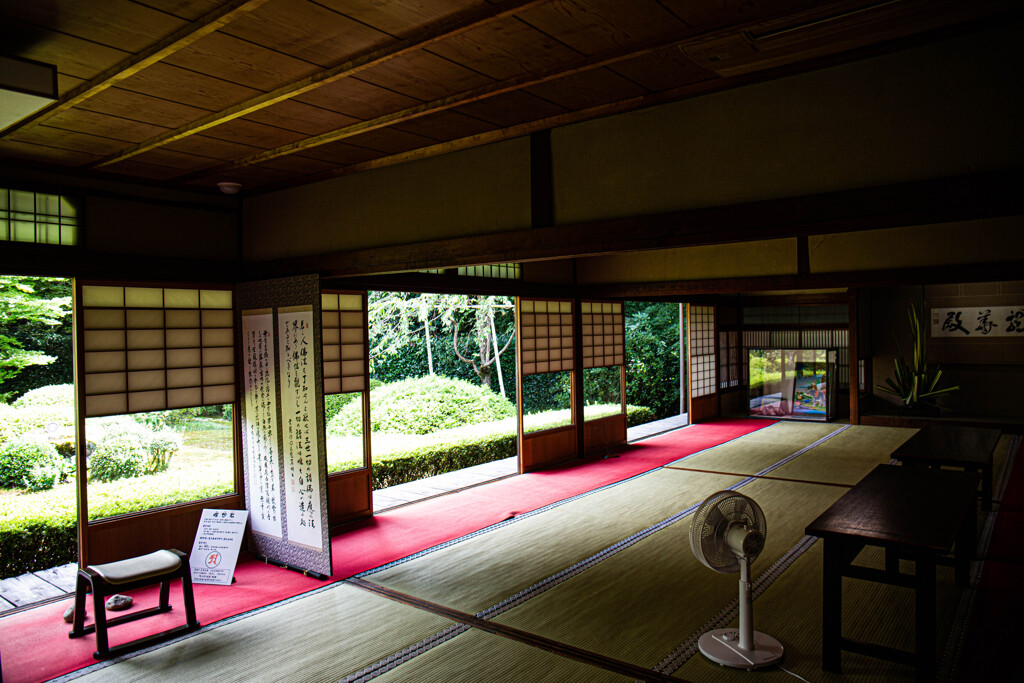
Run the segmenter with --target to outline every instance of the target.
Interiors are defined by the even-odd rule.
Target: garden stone
[[[63,620],[67,623],[72,623],[74,616],[74,610],[75,608],[73,603],[65,611],[63,615]]]
[[[109,597],[106,603],[106,608],[109,610],[116,611],[128,609],[133,604],[133,598],[129,596],[118,594]]]

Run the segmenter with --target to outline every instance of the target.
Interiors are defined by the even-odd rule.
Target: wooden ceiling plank
[[[293,143],[259,153],[213,170],[218,173],[246,165],[259,163],[389,126],[447,110],[484,99],[580,74],[682,44],[694,38],[689,35],[683,38],[676,36],[664,37],[641,44],[615,49],[595,56],[581,57],[569,63],[564,63],[541,74],[526,74],[504,81],[490,84],[468,91],[420,104],[356,123]],[[618,87],[620,98],[624,93]],[[184,181],[192,180],[187,176]]]
[[[53,104],[26,118],[0,131],[0,140],[14,132],[43,122],[55,114],[75,106],[104,90],[136,74],[195,41],[213,32],[242,14],[252,11],[269,0],[228,0],[224,5],[214,10],[199,20],[185,26],[140,52],[110,68],[63,96]]]
[[[286,100],[330,82],[353,75],[411,52],[425,48],[449,37],[457,35],[524,10],[544,3],[551,0],[509,0],[498,6],[489,5],[462,13],[426,32],[379,49],[369,51],[329,69],[324,70],[293,83],[251,98],[213,114],[206,116],[176,130],[141,144],[133,146],[97,163],[95,167],[106,167],[146,151],[202,131],[230,120],[244,116],[276,103]]]
[[[130,53],[136,53],[146,49],[150,44],[182,28],[187,22],[173,15],[127,0],[104,0],[100,2],[82,2],[78,0],[36,0],[29,2],[5,3],[4,14],[40,26],[45,26],[55,16],[59,18],[59,32]]]

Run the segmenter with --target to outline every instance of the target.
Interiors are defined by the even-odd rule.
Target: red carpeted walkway
[[[338,581],[524,513],[646,472],[678,459],[768,426],[773,421],[741,419],[699,424],[632,445],[615,458],[588,459],[541,472],[518,476],[392,510],[353,524],[332,539],[333,567],[332,581]],[[94,640],[92,636],[71,640],[66,636],[70,628],[60,618],[71,601],[65,600],[0,618],[0,652],[4,683],[47,680],[93,663]],[[236,583],[230,586],[195,585],[198,619],[205,625],[324,586],[325,582],[252,560],[243,554],[235,571]],[[111,645],[176,626],[184,621],[180,590],[175,586],[171,592],[172,612],[115,627],[110,632]],[[157,589],[151,588],[132,592],[137,605],[148,606],[157,603]]]

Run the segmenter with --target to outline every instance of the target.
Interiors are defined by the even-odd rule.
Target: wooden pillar
[[[849,377],[850,415],[850,425],[860,425],[859,397],[859,364],[860,348],[859,339],[860,331],[858,290],[851,287],[848,291],[848,304],[849,308],[848,317],[848,355]]]

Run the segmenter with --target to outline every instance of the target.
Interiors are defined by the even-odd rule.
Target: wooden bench
[[[157,551],[146,555],[101,565],[91,565],[79,570],[77,577],[73,623],[69,638],[76,638],[95,632],[97,649],[93,657],[102,660],[144,647],[196,629],[200,626],[196,616],[189,565],[186,554],[176,549]],[[170,581],[181,579],[186,616],[186,624],[162,632],[130,641],[110,648],[107,633],[108,627],[171,611],[169,601]],[[121,592],[154,584],[160,582],[159,606],[107,619],[105,604],[107,597]],[[94,611],[94,625],[85,626],[85,593],[91,590],[93,595]]]

